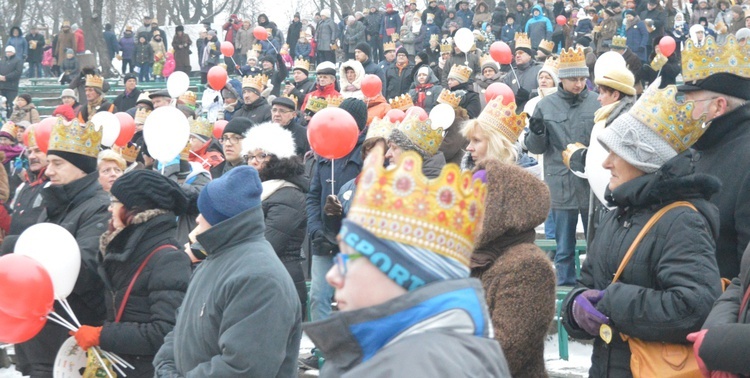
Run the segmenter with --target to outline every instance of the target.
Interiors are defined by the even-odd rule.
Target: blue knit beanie
[[[208,183],[200,193],[197,203],[200,214],[213,226],[261,204],[262,185],[257,170],[249,166],[239,166],[226,173],[219,178]]]

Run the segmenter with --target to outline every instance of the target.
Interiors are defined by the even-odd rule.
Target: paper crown
[[[325,100],[327,103],[327,107],[339,107],[344,100],[345,98],[341,96],[327,96]]]
[[[99,152],[99,148],[102,138],[102,130],[96,130],[96,127],[91,121],[81,125],[77,119],[66,125],[62,117],[58,117],[56,122],[52,128],[49,141],[48,151],[59,151],[72,153],[96,158]]]
[[[511,101],[505,106],[502,102],[503,96],[497,96],[488,103],[477,118],[477,121],[498,131],[504,135],[510,141],[515,143],[525,127],[528,114],[524,112],[516,115],[516,106],[515,102]]]
[[[545,61],[543,67],[543,69],[548,69],[557,74],[559,69],[560,61],[559,57],[552,55],[554,56],[549,56]]]
[[[397,128],[397,123],[392,123],[388,117],[382,119],[376,118],[372,121],[368,127],[366,135],[366,140],[376,138],[381,138],[388,139],[393,129]]]
[[[413,151],[404,152],[395,167],[383,168],[383,152],[375,150],[366,159],[347,218],[380,238],[422,248],[453,259],[468,267],[475,241],[481,230],[486,200],[486,186],[479,180],[472,180],[471,171],[462,172],[456,164],[447,164],[436,179],[428,179],[422,173],[422,159]]]
[[[253,50],[259,52],[263,51],[262,50],[262,45],[260,44],[253,44],[252,49]]]
[[[652,83],[628,112],[635,119],[651,128],[660,136],[678,153],[685,151],[699,139],[705,131],[705,114],[696,120],[692,116],[695,106],[693,101],[678,102],[676,98],[678,91],[676,86],[670,85],[660,90],[657,84]]]
[[[135,162],[139,153],[141,149],[138,145],[131,142],[128,142],[127,146],[123,147],[120,151],[121,156],[123,157],[126,162],[131,163]]]
[[[202,118],[195,119],[189,118],[190,132],[192,134],[208,137],[210,138],[213,134],[213,128],[214,128],[213,124],[207,120]]]
[[[542,39],[538,47],[540,51],[541,50],[547,54],[551,54],[554,49],[555,45],[554,42],[544,39]]]
[[[414,106],[411,96],[407,94],[402,94],[404,95],[397,96],[389,100],[391,108],[398,109],[404,111]]]
[[[145,124],[146,118],[150,115],[151,111],[146,108],[138,108],[136,111],[135,115],[134,120],[136,124]]]
[[[396,50],[396,46],[394,42],[383,43],[383,51],[385,52],[390,51],[394,51]]]
[[[497,70],[497,63],[492,58],[489,54],[485,54],[480,57],[479,64],[480,62],[480,67],[482,67],[482,71],[485,67],[485,64],[490,64],[494,66]]]
[[[310,97],[306,104],[305,111],[308,111],[312,113],[316,113],[321,110],[327,107],[328,103],[325,98],[319,97]]]
[[[626,49],[627,47],[627,39],[626,37],[618,36],[613,36],[611,44],[611,48],[616,49]]]
[[[190,106],[195,107],[197,103],[197,96],[194,92],[190,91],[186,91],[185,93],[180,96],[179,96],[178,100],[180,100],[185,104]]]
[[[431,156],[437,153],[444,137],[443,129],[441,128],[433,129],[431,120],[420,121],[418,116],[414,115],[405,118],[396,128],[398,130],[402,133],[417,147]]]
[[[104,80],[101,76],[95,75],[86,75],[85,86],[88,87],[92,87],[102,89]]]
[[[27,148],[37,146],[36,137],[35,132],[36,124],[35,124],[28,128],[27,141]]]
[[[447,104],[454,108],[454,109],[458,108],[462,98],[455,94],[445,87],[440,93],[437,102],[443,104]]]
[[[4,123],[0,129],[0,132],[5,132],[9,134],[14,138],[18,137],[17,136],[17,128],[15,123],[11,121],[7,121],[9,122]]]
[[[180,153],[180,160],[184,161],[188,161],[190,156],[191,148],[190,149],[191,145],[189,140],[186,145]]]
[[[715,41],[713,37],[707,35],[704,45],[699,47],[695,46],[692,40],[688,39],[686,43],[686,47],[682,52],[682,71],[683,79],[685,83],[697,81],[705,79],[714,74],[721,73],[727,73],[736,75],[745,78],[750,78],[750,43],[740,47],[734,35],[728,34],[724,44],[720,44]]]
[[[284,97],[291,99],[294,102],[295,106],[295,108],[298,108],[299,103],[298,101],[298,97],[292,94],[286,94],[281,96]]]
[[[300,57],[298,57],[294,62],[293,70],[294,69],[300,69],[309,72],[310,68],[310,62],[307,60]]]
[[[263,91],[268,80],[267,75],[259,74],[261,75],[249,76],[245,76],[242,81],[242,88],[249,88],[257,90],[259,93]]]
[[[558,69],[559,75],[558,73],[559,79],[575,77],[589,77],[589,70],[585,60],[585,55],[582,47],[579,46],[577,49],[569,48],[571,49],[564,49],[560,55],[560,61]]]
[[[473,72],[471,68],[462,65],[454,64],[451,68],[449,73],[449,77],[452,76],[457,77],[462,79],[464,83],[469,81]]]
[[[531,41],[527,34],[525,33],[516,33],[515,36],[515,47],[516,49],[520,48],[524,48],[531,49]]]
[[[431,34],[430,37],[430,41],[435,41],[435,42],[439,41],[439,35],[437,34]]]
[[[446,41],[440,45],[440,50],[441,54],[444,53],[451,53],[453,50],[453,46],[451,42],[450,41]]]

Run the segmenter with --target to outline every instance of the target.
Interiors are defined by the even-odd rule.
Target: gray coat
[[[352,25],[347,26],[344,35],[345,41],[347,44],[349,53],[354,53],[356,46],[360,43],[366,42],[365,27],[363,23],[359,21],[355,21]]]
[[[544,154],[544,179],[550,188],[551,202],[551,209],[588,209],[589,195],[589,185],[587,180],[575,176],[562,162],[562,153],[568,145],[578,142],[588,146],[594,124],[594,112],[601,107],[595,96],[585,88],[578,96],[565,91],[560,84],[558,91],[551,95],[544,97],[537,105],[534,113],[530,122],[543,122],[546,131],[540,136],[532,132],[525,139],[526,146],[531,153]]]
[[[241,28],[235,32],[235,48],[238,50],[239,54],[247,54],[248,50],[251,50],[253,45],[255,42],[255,38],[253,34],[253,28],[243,29],[245,28]],[[243,65],[247,62],[237,62],[241,65]],[[294,54],[291,51],[290,54]]]
[[[337,37],[337,27],[335,23],[329,18],[325,18],[319,22],[316,31],[315,39],[317,44],[316,50],[320,51],[331,51],[331,44],[335,43]]]
[[[296,377],[298,353],[301,335],[301,306],[293,282],[271,246],[265,239],[264,213],[260,205],[218,224],[196,237],[209,256],[195,270],[178,315],[174,330],[166,336],[164,344],[155,357],[156,377]]]

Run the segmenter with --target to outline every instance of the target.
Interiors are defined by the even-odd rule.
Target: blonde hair
[[[461,128],[461,133],[468,141],[473,136],[478,134],[483,135],[487,138],[488,144],[486,157],[490,158],[494,158],[504,163],[511,164],[515,164],[518,157],[518,152],[515,146],[515,143],[511,141],[500,132],[489,125],[482,123],[475,119],[470,119],[463,124]]]
[[[118,153],[110,149],[104,150],[99,153],[97,160],[97,168],[104,162],[112,162],[116,163],[119,168],[124,171],[127,166],[125,159]]]

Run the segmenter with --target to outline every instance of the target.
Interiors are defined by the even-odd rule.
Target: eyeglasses
[[[278,108],[272,108],[271,111],[272,113],[287,114],[293,112],[293,110],[286,110]]]
[[[248,154],[243,156],[244,159],[249,162],[253,160],[254,159],[258,159],[258,161],[260,161],[266,159],[269,155],[270,154],[262,153],[261,154],[255,155],[250,155]]]
[[[223,136],[221,136],[223,137],[219,140],[223,143],[231,142],[231,144],[236,144],[240,142],[240,141],[244,139],[244,137],[235,135],[229,136],[225,136],[227,135]]]
[[[362,254],[356,253],[347,254],[339,253],[334,257],[334,261],[337,267],[338,271],[341,277],[345,277],[348,271],[348,263],[363,256]]]
[[[112,167],[102,170],[100,170],[99,173],[101,175],[108,175],[113,173],[116,174],[120,174],[123,172],[120,168],[116,167]]]
[[[110,203],[113,204],[121,203],[121,201],[119,201],[116,197],[112,196],[110,196]]]

